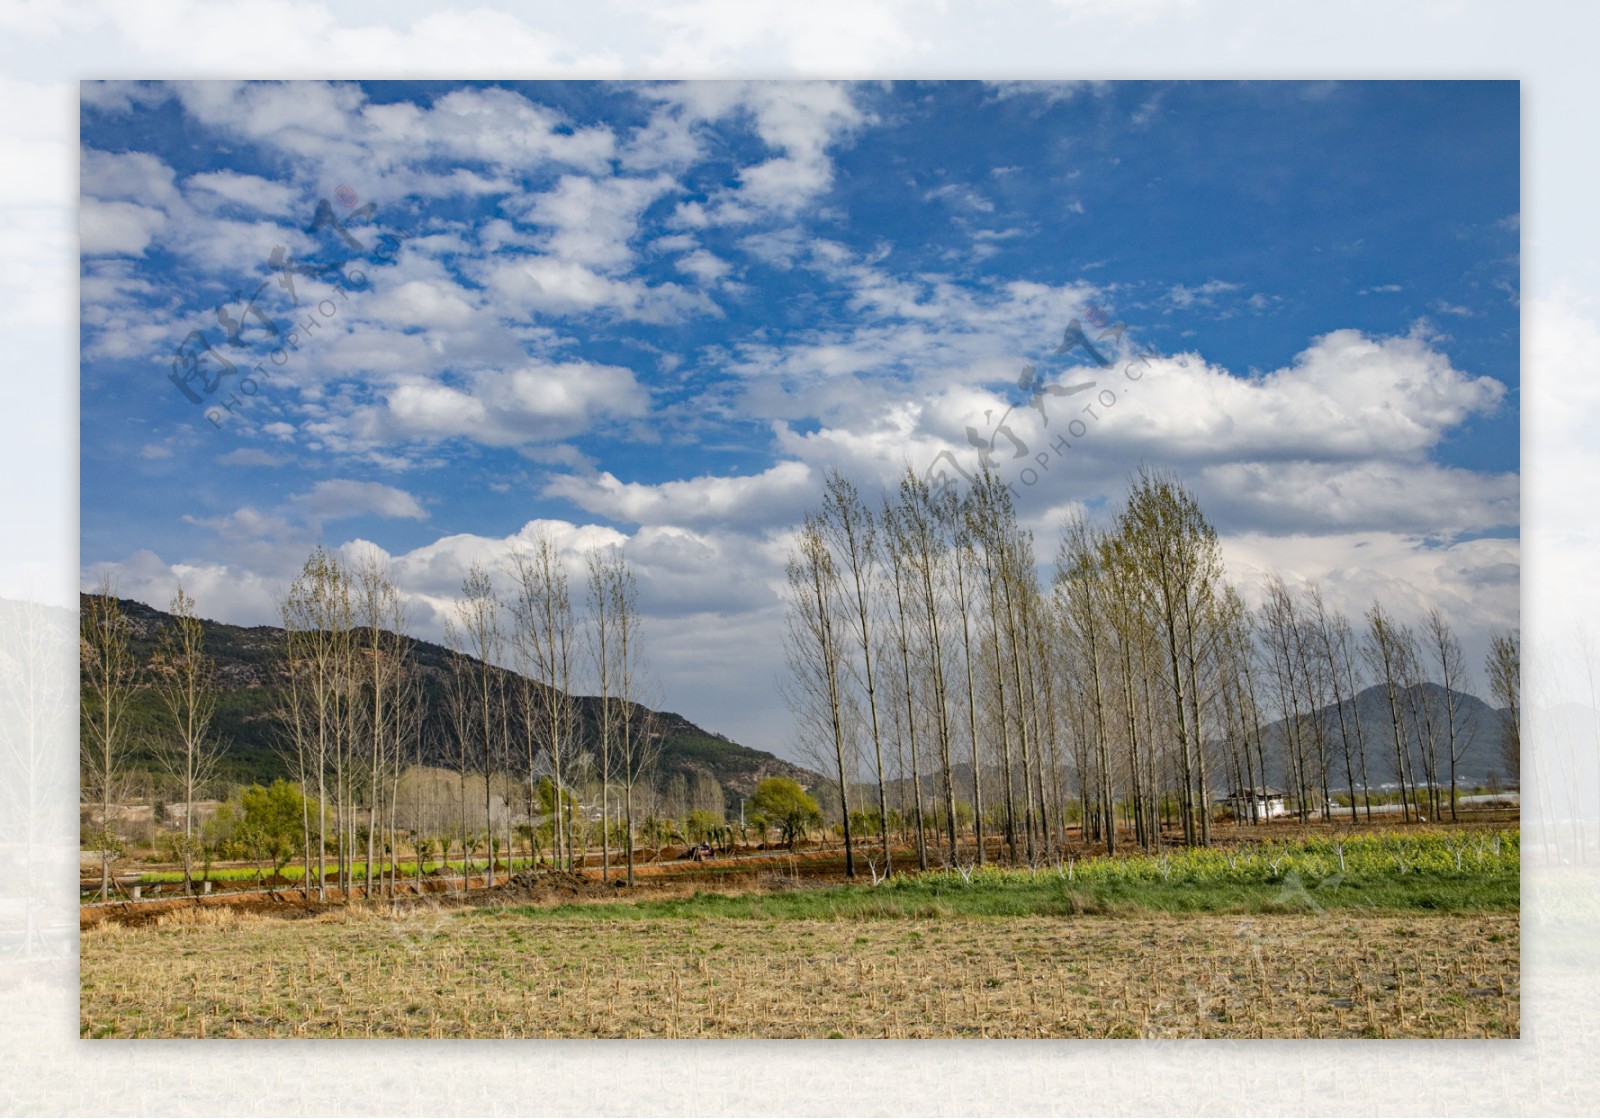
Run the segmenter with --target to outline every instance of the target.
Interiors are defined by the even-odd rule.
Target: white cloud
[[[505,312],[514,316],[537,312],[559,315],[600,311],[612,313],[621,318],[649,322],[675,322],[699,315],[720,316],[720,309],[703,294],[670,282],[653,285],[639,279],[609,277],[583,265],[546,256],[531,256],[499,258],[481,266],[481,278],[499,299]]]
[[[355,84],[318,82],[185,82],[172,87],[187,111],[203,123],[292,156],[324,193],[341,180],[355,187],[363,199],[385,203],[416,194],[472,193],[509,186],[495,174],[486,179],[468,167],[456,167],[442,175],[429,168],[432,161],[477,163],[491,169],[526,170],[553,165],[600,173],[615,153],[615,136],[604,127],[573,128],[557,110],[534,103],[514,92],[498,88],[453,90],[426,107],[408,102],[385,104],[370,102]]]
[[[317,482],[310,491],[292,496],[288,501],[302,507],[317,519],[328,520],[373,515],[378,517],[423,520],[429,515],[415,497],[400,489],[380,483],[340,479],[326,479]]]
[[[300,202],[300,192],[289,186],[253,175],[229,171],[199,173],[190,177],[184,183],[192,198],[196,194],[212,196],[206,204],[227,203],[270,216],[287,216]]]
[[[730,264],[706,250],[700,249],[680,257],[674,264],[681,271],[694,277],[704,284],[709,285],[714,284],[731,274],[733,268]]]
[[[679,208],[679,220],[687,225],[748,223],[762,217],[792,217],[832,186],[833,167],[827,150],[869,119],[853,102],[851,88],[835,83],[811,82],[708,83],[694,82],[648,89],[649,95],[675,104],[693,119],[712,121],[739,110],[752,116],[756,133],[776,155],[738,172],[739,186],[716,194],[707,207],[691,204]]]
[[[107,202],[87,197],[80,204],[79,231],[81,252],[87,255],[115,254],[141,256],[167,221],[164,212],[127,202]]]
[[[1100,82],[1059,80],[992,80],[984,83],[998,101],[1024,97],[1036,99],[1047,105],[1072,101],[1086,93],[1102,91],[1106,83]],[[1000,168],[995,173],[1014,169]]]
[[[1244,379],[1194,359],[1159,361],[1140,387],[1139,406],[1128,411],[1120,436],[1146,450],[1190,460],[1307,458],[1322,461],[1373,457],[1414,459],[1435,447],[1446,431],[1473,415],[1493,412],[1505,395],[1504,386],[1492,378],[1465,375],[1418,336],[1370,338],[1352,329],[1321,336],[1289,366],[1255,379]]]
[[[620,521],[652,526],[752,524],[788,524],[811,497],[817,486],[805,464],[791,461],[778,463],[758,475],[746,477],[706,476],[651,485],[621,482],[608,471],[593,477],[559,475],[546,486],[545,495],[567,499],[589,512]]]
[[[973,188],[965,184],[948,183],[926,191],[923,195],[923,201],[940,201],[954,208],[974,211],[982,213],[992,213],[995,208],[991,201]]]
[[[510,446],[575,437],[602,419],[639,417],[647,411],[648,398],[629,369],[586,362],[536,362],[499,372],[481,371],[459,386],[428,379],[402,380],[383,392],[383,404],[361,407],[346,428],[358,438],[373,441],[467,438],[490,446]]]
[[[1240,289],[1240,284],[1214,279],[1192,287],[1178,284],[1171,287],[1167,294],[1169,300],[1178,308],[1187,309],[1197,305],[1205,307],[1213,305],[1217,296]]]
[[[806,236],[799,230],[791,228],[748,235],[740,240],[739,244],[742,249],[763,262],[782,270],[790,270],[805,251]]]
[[[156,156],[142,152],[112,153],[85,147],[80,159],[80,191],[84,197],[108,201],[127,201],[164,210],[179,202],[180,194],[176,185],[174,170]]]
[[[562,177],[554,189],[531,197],[524,210],[525,219],[546,228],[540,244],[544,251],[564,262],[571,262],[606,271],[628,265],[634,257],[629,244],[638,233],[639,221],[646,209],[659,197],[677,188],[671,177],[660,175],[649,179],[628,177],[603,179],[570,175]]]
[[[241,447],[217,456],[215,461],[220,465],[251,467],[279,467],[290,461],[287,457],[251,447]]]

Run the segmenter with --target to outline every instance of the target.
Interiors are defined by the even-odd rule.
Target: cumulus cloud
[[[693,82],[653,88],[650,95],[672,104],[691,120],[714,121],[733,113],[747,113],[753,120],[755,132],[773,154],[761,162],[739,169],[737,186],[719,191],[706,205],[690,203],[679,209],[679,220],[690,227],[711,224],[745,224],[759,219],[792,217],[832,186],[833,170],[829,149],[867,121],[867,114],[855,105],[850,88],[839,83],[731,82]]]
[[[199,173],[190,177],[183,184],[192,197],[200,196],[206,205],[230,204],[245,209],[273,216],[285,216],[301,201],[300,192],[291,186],[252,175],[229,171]]]
[[[1176,457],[1306,458],[1323,461],[1367,457],[1416,458],[1435,447],[1446,432],[1472,415],[1492,413],[1505,396],[1505,386],[1491,377],[1466,375],[1418,335],[1373,338],[1352,329],[1327,333],[1295,357],[1294,364],[1256,378],[1243,378],[1199,360],[1160,362],[1150,376],[1148,397],[1127,413],[1126,438]]]
[[[620,481],[608,471],[591,477],[568,475],[557,476],[546,486],[545,495],[567,499],[587,511],[625,522],[646,525],[694,525],[744,523],[788,523],[817,489],[817,482],[803,463],[781,461],[761,474],[747,477],[707,476],[652,485]]]
[[[575,437],[600,419],[638,417],[646,412],[649,398],[629,369],[586,362],[526,363],[509,370],[479,372],[460,385],[432,379],[402,380],[384,392],[383,403],[359,407],[346,427],[366,441],[466,439],[492,446],[512,446]]]
[[[540,243],[545,252],[558,259],[606,271],[629,264],[633,255],[630,243],[637,234],[641,215],[658,198],[676,188],[672,178],[660,174],[652,178],[620,177],[607,179],[570,175],[562,177],[554,189],[529,198],[523,213],[525,220],[543,228]]]
[[[104,201],[94,198],[83,198],[79,213],[79,234],[81,251],[86,255],[116,254],[141,256],[166,222],[166,216],[162,211],[128,202]]]
[[[700,315],[719,316],[720,309],[704,295],[670,282],[653,285],[639,278],[613,278],[580,263],[541,255],[496,259],[481,268],[481,277],[508,313],[526,315],[538,312],[560,314],[607,312],[619,318],[656,323],[677,322]]]
[[[329,520],[370,515],[387,518],[426,519],[428,514],[416,498],[402,490],[382,483],[357,481],[348,479],[327,479],[318,482],[307,492],[294,495],[288,500],[305,508],[311,515],[322,520]]]

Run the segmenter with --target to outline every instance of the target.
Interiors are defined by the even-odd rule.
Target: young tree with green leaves
[[[820,807],[798,782],[791,778],[771,777],[760,781],[749,800],[749,806],[753,812],[779,827],[791,851],[795,849],[797,841],[805,835],[808,828],[820,825],[822,819]]]

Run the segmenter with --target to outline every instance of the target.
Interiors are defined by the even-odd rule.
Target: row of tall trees
[[[561,553],[546,534],[511,552],[500,575],[509,592],[502,596],[488,567],[472,565],[443,625],[449,658],[443,678],[431,691],[410,654],[404,603],[388,573],[375,558],[347,567],[324,549],[313,553],[284,600],[286,719],[297,775],[307,792],[306,857],[322,866],[329,850],[335,855],[335,883],[348,890],[358,834],[366,837],[366,887],[372,889],[376,838],[387,820],[388,847],[399,846],[399,783],[406,766],[446,757],[455,772],[458,804],[453,831],[438,836],[447,858],[454,842],[469,869],[481,850],[486,868],[507,865],[516,840],[514,821],[548,819],[551,853],[556,865],[577,866],[588,829],[576,820],[576,773],[599,778],[603,874],[611,875],[612,837],[620,835],[629,882],[634,874],[635,790],[659,751],[659,733],[642,701],[646,684],[635,581],[619,551],[595,550],[587,556],[585,612],[579,617]],[[585,720],[574,696],[579,685],[595,687],[599,715]],[[474,825],[468,793],[480,799]]]
[[[284,637],[275,667],[282,746],[302,798],[298,853],[320,890],[392,887],[403,834],[415,849],[423,835],[447,858],[456,848],[469,867],[481,851],[488,868],[509,860],[518,816],[526,838],[548,835],[553,861],[573,867],[592,828],[577,818],[578,781],[599,783],[603,869],[609,878],[615,848],[632,880],[639,794],[659,750],[660,734],[646,701],[648,684],[635,578],[617,549],[596,549],[586,556],[584,599],[576,610],[563,557],[547,535],[508,556],[499,580],[510,590],[502,596],[488,567],[472,566],[443,626],[449,653],[443,674],[424,672],[415,655],[407,603],[382,559],[374,552],[350,561],[320,547],[310,555],[279,604]],[[134,747],[147,745],[183,797],[183,829],[173,843],[189,886],[203,847],[194,803],[209,790],[223,746],[213,730],[219,690],[193,599],[179,586],[152,658],[137,655],[132,623],[107,580],[84,603],[80,621],[82,798],[98,832],[88,841],[101,851],[102,893],[110,890],[111,866],[121,848],[115,820]],[[403,783],[407,773],[448,758],[455,778],[454,802],[442,814],[436,797],[425,810]],[[135,733],[136,698],[144,690],[157,695],[164,724]],[[593,715],[583,717],[573,692],[580,687],[594,691]]]
[[[195,807],[215,773],[224,746],[212,730],[216,708],[215,667],[204,647],[204,631],[193,600],[179,583],[168,609],[173,621],[158,634],[154,656],[146,662],[135,653],[133,623],[119,607],[108,578],[87,601],[80,616],[80,801],[91,809],[95,827],[91,841],[101,857],[101,896],[109,892],[112,864],[122,845],[113,822],[116,807],[120,804],[129,755],[137,745],[147,747],[157,765],[168,774],[181,797],[182,828],[171,845],[182,867],[185,891],[193,890],[194,868],[202,850]],[[136,693],[148,687],[156,697],[163,723],[138,742],[131,710]]]
[[[855,873],[856,847],[891,865],[891,819],[907,820],[920,868],[936,857],[954,863],[970,819],[973,857],[1032,861],[1063,843],[1070,821],[1080,838],[1115,848],[1125,838],[1151,849],[1169,829],[1187,845],[1209,843],[1217,787],[1257,790],[1281,782],[1301,817],[1372,814],[1373,789],[1387,776],[1406,820],[1455,814],[1460,760],[1469,740],[1459,711],[1466,673],[1460,643],[1441,610],[1429,609],[1420,628],[1403,625],[1378,601],[1356,622],[1329,606],[1318,587],[1268,577],[1254,611],[1227,579],[1215,530],[1190,492],[1172,476],[1146,469],[1133,477],[1126,501],[1102,524],[1077,515],[1061,526],[1053,572],[1041,580],[1031,533],[1019,524],[1009,489],[987,471],[965,490],[935,489],[908,468],[893,491],[870,505],[850,481],[832,472],[821,504],[800,524],[787,567],[787,696],[811,759],[831,778],[844,829],[848,872]],[[1495,697],[1510,711],[1506,769],[1516,773],[1515,633],[1498,636],[1487,667]],[[1376,739],[1357,715],[1357,697],[1376,684],[1384,701],[1387,731]],[[1251,794],[1239,809],[1253,819],[1261,809]],[[870,843],[857,843],[862,825],[878,833]]]

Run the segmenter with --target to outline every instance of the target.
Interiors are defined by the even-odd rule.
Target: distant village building
[[[1249,789],[1234,789],[1221,802],[1229,809],[1237,820],[1268,819],[1286,815],[1285,793],[1269,787],[1254,787]]]

